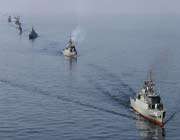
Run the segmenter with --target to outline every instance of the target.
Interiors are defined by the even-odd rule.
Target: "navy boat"
[[[14,17],[15,19],[15,23],[16,25],[21,26],[20,17]]]
[[[23,26],[19,25],[18,29],[19,31],[20,36],[21,35],[23,31],[22,28],[22,27]]]
[[[30,34],[29,35],[29,40],[33,40],[37,38],[38,36],[38,35],[34,29],[33,27],[32,30]]]
[[[8,22],[11,23],[12,21],[11,16],[8,17]]]

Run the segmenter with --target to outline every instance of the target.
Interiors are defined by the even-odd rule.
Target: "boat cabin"
[[[154,109],[163,110],[163,104],[161,103],[161,99],[159,95],[155,95],[157,96],[148,96],[147,100],[149,105],[150,110],[151,109]]]
[[[158,95],[156,96],[148,96],[148,98],[147,99],[149,104],[159,104],[161,100],[160,96]]]
[[[75,46],[71,46],[70,48],[70,52],[76,52],[76,50]]]
[[[34,29],[33,27],[32,30],[30,34],[29,35],[29,39],[32,40],[37,38],[38,36],[38,35]]]
[[[68,41],[68,45],[66,49],[69,49],[71,51],[69,52],[73,52],[77,53],[75,46],[75,42],[70,38],[69,43]]]

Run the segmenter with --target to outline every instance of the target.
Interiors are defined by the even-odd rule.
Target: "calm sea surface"
[[[96,18],[92,17],[83,17],[79,18],[70,16],[46,17],[40,17],[26,16],[22,17],[24,33],[20,36],[14,24],[7,23],[7,17],[1,16],[0,25],[0,139],[6,140],[60,140],[110,140],[138,140],[140,139],[145,140],[158,139],[175,140],[180,139],[180,112],[180,62],[180,18],[175,16],[123,16],[101,17]],[[167,112],[167,119],[174,113],[176,113],[168,122],[163,129],[146,121],[131,110],[129,104],[129,98],[134,95],[141,87],[143,82],[147,77],[147,73],[149,69],[153,69],[154,74],[153,76],[156,82],[157,90],[160,94],[164,102]],[[69,38],[70,32],[72,32],[77,40],[77,49],[80,56],[76,59],[66,59],[61,53]],[[38,39],[32,42],[28,40],[28,33],[33,25],[40,35]]]

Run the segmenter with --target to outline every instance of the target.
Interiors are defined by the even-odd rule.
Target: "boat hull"
[[[137,101],[134,99],[130,98],[130,101],[132,109],[147,120],[148,120],[153,123],[160,126],[161,127],[165,126],[164,125],[163,118],[163,112],[165,111],[156,111],[148,110],[146,104],[143,103],[137,100]],[[157,117],[160,116],[161,116],[161,118]],[[157,116],[155,115],[156,113],[157,115]]]
[[[37,38],[38,36],[36,33],[35,35],[29,34],[29,40],[32,40]]]

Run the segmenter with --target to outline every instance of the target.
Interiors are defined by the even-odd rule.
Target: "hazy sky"
[[[86,15],[107,14],[180,14],[180,0],[0,0],[0,11],[3,12],[15,13],[34,14],[52,14],[71,13],[75,13],[81,15]]]

